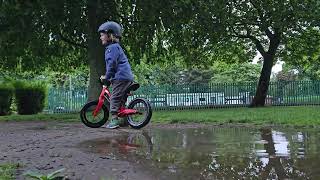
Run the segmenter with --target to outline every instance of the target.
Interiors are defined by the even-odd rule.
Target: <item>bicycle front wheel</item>
[[[129,109],[133,109],[137,110],[137,113],[133,115],[128,116],[128,122],[131,127],[137,129],[139,129],[143,127],[149,123],[152,115],[152,111],[150,103],[145,99],[141,98],[136,98],[129,103],[128,108]]]
[[[105,124],[108,119],[109,115],[109,111],[107,107],[103,105],[101,109],[97,114],[96,116],[93,116],[93,113],[95,109],[98,104],[98,100],[89,102],[81,109],[80,114],[81,121],[87,126],[92,128],[96,128],[100,127]]]

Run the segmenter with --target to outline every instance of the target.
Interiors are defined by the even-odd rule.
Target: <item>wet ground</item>
[[[23,179],[22,173],[27,170],[31,170],[46,173],[62,168],[66,168],[65,174],[71,179],[144,179],[148,180],[155,179],[175,180],[182,179],[266,179],[320,179],[320,129],[266,128],[227,126],[187,125],[175,125],[149,126],[143,130],[135,130],[128,128],[123,128],[118,130],[96,129],[87,128],[79,124],[72,124],[29,122],[17,123],[11,122],[9,123],[0,123],[0,164],[7,162],[21,163],[23,167],[18,170],[18,179]]]

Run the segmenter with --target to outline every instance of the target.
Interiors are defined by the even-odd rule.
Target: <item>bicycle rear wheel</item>
[[[152,111],[150,103],[145,99],[143,98],[136,98],[129,103],[128,108],[129,109],[133,109],[137,110],[137,113],[133,115],[128,116],[128,122],[131,127],[135,129],[139,129],[143,127],[149,123],[152,115]]]
[[[98,128],[105,124],[108,119],[109,115],[109,111],[107,107],[103,105],[101,109],[96,116],[93,116],[93,113],[98,103],[97,99],[96,101],[92,101],[85,104],[83,108],[81,109],[80,114],[81,121],[87,126],[93,128]]]

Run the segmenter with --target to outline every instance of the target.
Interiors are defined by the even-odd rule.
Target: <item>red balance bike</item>
[[[137,83],[132,83],[127,89],[124,97],[123,98],[122,104],[118,113],[118,118],[124,118],[132,128],[139,129],[143,127],[148,124],[150,120],[152,115],[152,111],[150,103],[146,99],[142,98],[136,98],[129,102],[128,107],[125,106],[125,102],[128,96],[132,96],[131,92],[136,90],[141,86]],[[103,126],[107,122],[109,115],[110,102],[110,98],[111,94],[108,88],[104,82],[99,81],[103,87],[98,100],[92,101],[84,105],[80,112],[80,116],[83,123],[87,126],[93,128],[97,128]]]

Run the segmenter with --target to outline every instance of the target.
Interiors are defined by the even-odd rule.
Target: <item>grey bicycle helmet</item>
[[[113,21],[108,21],[100,25],[100,27],[98,29],[99,34],[100,32],[111,33],[115,35],[117,37],[121,37],[122,35],[122,30],[121,26],[117,23]]]

